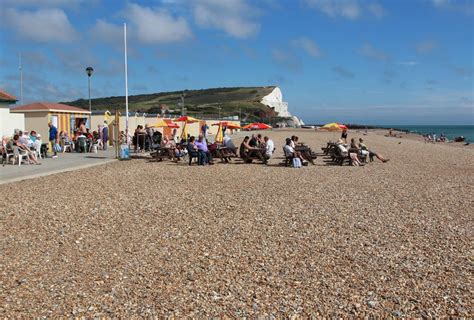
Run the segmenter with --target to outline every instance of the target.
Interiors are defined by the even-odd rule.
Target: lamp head
[[[86,68],[86,72],[89,78],[90,77],[91,77],[93,73],[94,69],[92,67],[88,67]]]

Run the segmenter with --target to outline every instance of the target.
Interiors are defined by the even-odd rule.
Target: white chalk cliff
[[[282,93],[279,87],[275,87],[273,91],[269,95],[264,96],[260,102],[265,105],[273,109],[277,113],[279,117],[290,118],[282,123],[287,126],[294,126],[298,127],[299,126],[304,125],[303,121],[295,116],[292,115],[288,110],[288,103],[283,101]]]

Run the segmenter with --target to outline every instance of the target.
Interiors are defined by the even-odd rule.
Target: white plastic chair
[[[64,144],[63,149],[63,153],[67,152],[65,151],[69,149],[69,152],[72,152],[72,145],[70,144]]]
[[[14,147],[13,151],[14,151],[15,156],[14,158],[18,160],[18,164],[20,167],[23,160],[24,159],[28,160],[28,164],[29,163],[28,154],[29,153],[25,150],[20,149],[19,147]]]
[[[9,163],[9,159],[12,158],[13,160],[13,165],[15,161],[15,155],[13,150],[8,150],[6,147],[6,145],[4,145],[2,159],[3,162],[3,157],[5,157],[6,164],[7,163]]]
[[[94,149],[94,153],[97,153],[97,151],[100,147],[101,149],[102,143],[101,139],[98,139],[96,142],[90,145],[89,152],[92,152]]]

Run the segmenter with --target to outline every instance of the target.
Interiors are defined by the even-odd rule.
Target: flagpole
[[[21,52],[19,52],[19,62],[20,80],[20,104],[23,105],[23,75],[21,59]]]
[[[129,129],[129,122],[128,101],[128,76],[127,55],[127,42],[126,27],[126,23],[124,23],[124,55],[125,75],[125,96],[126,116],[125,126],[126,140],[128,146],[129,144],[129,133],[128,135]]]

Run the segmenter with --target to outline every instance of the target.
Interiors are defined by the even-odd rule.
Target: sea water
[[[394,125],[392,126],[384,126],[382,127],[390,128],[406,130],[413,133],[422,134],[436,134],[438,139],[442,133],[450,140],[452,140],[457,137],[462,136],[466,137],[466,141],[474,142],[474,125]]]

